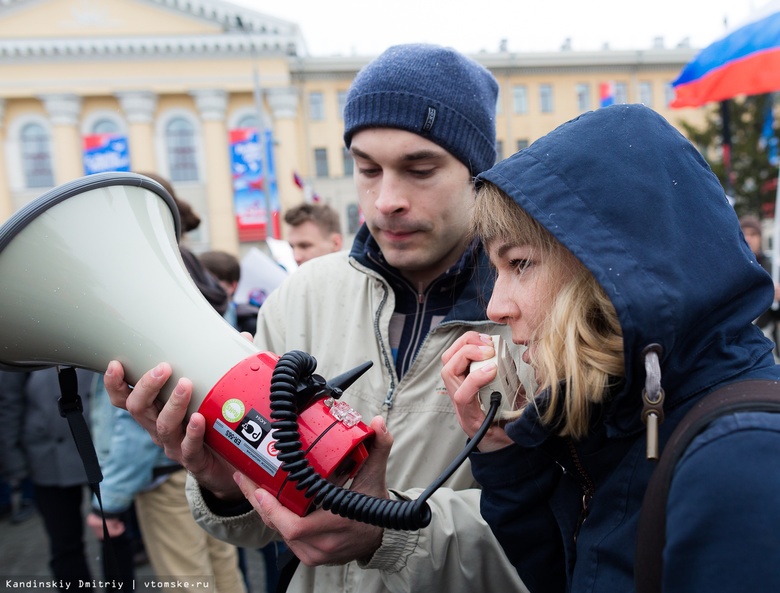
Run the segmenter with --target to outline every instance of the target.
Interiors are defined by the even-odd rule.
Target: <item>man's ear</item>
[[[338,251],[341,250],[343,243],[343,238],[341,234],[337,233],[332,233],[331,238],[332,241],[334,245],[334,251]]]

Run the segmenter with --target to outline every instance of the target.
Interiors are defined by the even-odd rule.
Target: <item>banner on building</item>
[[[239,240],[243,242],[266,240],[270,226],[272,238],[280,238],[279,205],[275,166],[273,156],[273,142],[270,130],[260,133],[254,128],[238,128],[230,131],[230,146],[234,204]],[[271,223],[269,226],[269,210]]]
[[[86,175],[105,172],[130,171],[130,161],[127,137],[119,134],[103,133],[84,136],[83,141],[83,156],[84,170]]]
[[[606,107],[615,104],[615,88],[614,83],[610,82],[603,82],[599,84],[599,97],[600,107]]]

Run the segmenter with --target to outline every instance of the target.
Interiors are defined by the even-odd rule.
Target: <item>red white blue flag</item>
[[[763,9],[754,15],[752,19],[702,50],[683,70],[673,83],[675,98],[670,105],[675,108],[700,106],[707,103],[725,100],[740,95],[755,95],[780,90],[780,2],[771,2]]]

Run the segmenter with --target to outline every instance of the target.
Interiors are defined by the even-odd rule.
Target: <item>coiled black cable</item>
[[[281,469],[289,474],[289,480],[296,482],[296,489],[303,490],[307,498],[313,497],[314,504],[343,517],[380,527],[398,530],[416,530],[428,526],[432,517],[427,500],[454,472],[483,438],[494,418],[500,404],[501,395],[495,391],[491,396],[490,405],[484,422],[467,446],[433,483],[415,500],[403,501],[379,498],[345,489],[329,482],[311,467],[303,452],[298,427],[298,411],[296,401],[296,391],[300,381],[314,372],[317,363],[314,357],[302,351],[290,351],[280,357],[272,374],[270,389],[270,403],[273,435],[276,440],[275,446],[279,453],[278,458],[282,463]]]

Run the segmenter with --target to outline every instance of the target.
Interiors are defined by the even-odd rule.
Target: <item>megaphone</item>
[[[165,402],[181,376],[193,380],[193,397],[187,416],[199,410],[207,420],[206,443],[255,482],[272,491],[285,506],[302,516],[312,509],[312,494],[301,489],[282,467],[284,457],[272,433],[273,415],[289,425],[292,415],[299,441],[291,454],[312,467],[324,479],[341,486],[360,469],[367,456],[366,446],[374,434],[353,411],[336,397],[368,367],[362,367],[329,382],[316,375],[311,361],[292,356],[278,378],[286,395],[273,411],[269,395],[282,355],[261,351],[229,325],[208,303],[191,280],[178,251],[180,228],[178,211],[172,197],[155,181],[135,173],[104,173],[84,177],[54,188],[13,215],[0,229],[0,368],[23,371],[63,365],[103,372],[113,358],[122,362],[130,385],[161,360],[169,362],[174,373],[159,395]]]

